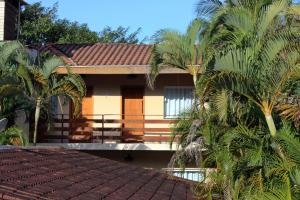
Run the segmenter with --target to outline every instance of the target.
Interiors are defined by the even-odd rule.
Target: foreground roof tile
[[[2,149],[0,152],[0,199],[14,200],[35,199],[87,199],[91,200],[96,199],[100,199],[121,200],[125,199],[136,200],[156,199],[160,200],[169,199],[179,199],[177,200],[194,199],[191,190],[193,183],[180,179],[175,179],[154,170],[149,170],[102,158],[82,152],[59,149]]]

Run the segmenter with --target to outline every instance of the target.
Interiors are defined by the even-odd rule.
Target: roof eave
[[[118,75],[125,74],[123,75],[130,74],[149,74],[150,72],[150,65],[99,65],[95,66],[71,66],[67,67],[69,68],[75,73],[80,74],[114,74]],[[172,68],[168,67],[170,68],[165,68],[160,71],[160,74],[187,74],[188,72],[184,70],[175,68]],[[67,73],[67,68],[66,66],[60,66],[57,72],[63,74]]]

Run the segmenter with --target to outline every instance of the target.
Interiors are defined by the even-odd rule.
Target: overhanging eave
[[[141,65],[131,66],[121,65],[117,66],[109,65],[106,65],[102,66],[72,66],[68,67],[69,68],[75,73],[80,74],[131,74],[148,74],[150,71],[150,66],[148,65]],[[166,67],[160,71],[160,74],[185,74],[188,72],[186,71],[181,69]],[[67,73],[67,68],[67,67],[63,66],[62,66],[58,68],[57,72],[63,74]]]

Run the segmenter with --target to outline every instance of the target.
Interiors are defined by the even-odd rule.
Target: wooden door
[[[94,105],[93,94],[93,88],[91,87],[87,87],[87,89],[86,96],[83,98],[82,103],[81,112],[78,118],[73,120],[71,127],[70,140],[73,140],[78,142],[81,141],[85,141],[90,140],[92,139],[93,127],[93,109]],[[71,110],[70,116],[72,116],[73,110],[73,105],[71,105],[71,107],[70,112]]]
[[[94,108],[93,110],[94,105],[93,94],[93,88],[91,87],[87,87],[87,89],[86,96],[83,98],[82,103],[81,117],[84,118],[89,119],[93,119],[93,114],[94,114],[93,112]]]
[[[142,137],[144,134],[143,130],[144,126],[144,88],[123,88],[122,91],[122,112],[124,121],[123,126],[123,133],[124,140],[128,141],[128,142],[132,141],[133,142],[142,141]]]

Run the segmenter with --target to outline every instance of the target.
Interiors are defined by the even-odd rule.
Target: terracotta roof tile
[[[38,50],[50,52],[62,58],[65,63],[69,65],[86,66],[116,65],[149,65],[150,63],[152,49],[153,45],[139,44],[124,44],[102,43],[98,43],[94,44],[48,44],[43,46]]]
[[[22,200],[27,199],[84,199],[102,199],[119,200],[128,199],[132,200],[149,199],[157,199],[161,200],[168,199],[176,199],[180,200],[191,199],[192,194],[191,189],[193,183],[179,179],[172,179],[165,175],[153,170],[148,170],[84,153],[76,151],[57,149],[2,149],[0,153],[0,199],[18,199]]]

